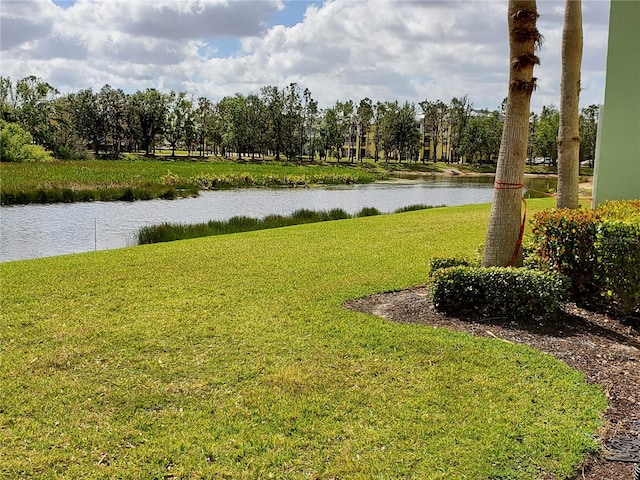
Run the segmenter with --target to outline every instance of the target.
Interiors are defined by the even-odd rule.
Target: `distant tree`
[[[343,138],[339,129],[338,115],[335,106],[325,110],[322,124],[320,130],[320,138],[319,147],[321,152],[324,153],[320,156],[325,158],[331,154],[333,150],[340,151],[343,143]],[[340,154],[336,151],[336,157]]]
[[[267,127],[268,148],[275,153],[275,160],[280,162],[280,154],[282,153],[284,144],[284,93],[279,90],[277,86],[266,86],[261,88],[260,95],[266,111]]]
[[[543,107],[533,138],[533,152],[535,156],[550,158],[552,163],[555,164],[558,154],[558,148],[557,141],[559,125],[559,111],[555,106],[551,105]]]
[[[302,134],[302,101],[300,88],[297,83],[292,83],[284,89],[282,94],[284,102],[283,109],[283,132],[282,139],[284,152],[288,160],[293,160],[299,151],[299,139]]]
[[[209,137],[209,141],[213,148],[214,153],[224,156],[227,155],[226,149],[223,138],[224,137],[225,121],[225,105],[221,102],[214,104],[211,122],[211,127],[208,131]]]
[[[368,97],[356,104],[351,100],[338,102],[330,109],[320,111],[309,90],[293,83],[282,89],[274,86],[264,86],[258,95],[240,96],[242,101],[213,103],[203,97],[194,102],[183,92],[164,94],[152,88],[129,95],[106,84],[97,94],[88,89],[60,97],[56,89],[32,75],[14,84],[9,77],[0,77],[0,118],[16,121],[32,134],[33,139],[51,149],[72,145],[76,148],[92,148],[96,154],[102,148],[117,154],[122,150],[144,149],[149,155],[157,142],[164,138],[172,147],[173,155],[179,146],[184,146],[190,156],[198,144],[200,157],[208,151],[225,155],[231,150],[240,155],[273,154],[278,161],[284,153],[289,160],[297,156],[315,158],[315,150],[335,154],[339,161],[346,154],[351,162],[362,161],[369,144],[373,142],[375,162],[379,160],[381,150],[385,158],[433,160],[445,159],[494,160],[498,149],[496,139],[502,127],[502,115],[486,112],[480,115],[471,115],[471,103],[467,96],[452,99],[448,105],[439,100],[421,102],[424,154],[416,155],[421,139],[416,140],[415,122],[409,119],[412,108],[410,104],[390,101],[373,103]],[[557,158],[558,109],[552,105],[543,107],[540,117],[532,114],[529,124],[529,155]],[[580,113],[580,134],[585,141],[580,150],[580,160],[594,157],[597,107],[591,106]],[[506,98],[500,110],[506,112]],[[229,128],[229,118],[233,118],[233,128]]]
[[[535,138],[534,140],[535,133],[537,129],[539,121],[539,116],[534,112],[530,112],[529,121],[529,134],[528,139],[527,160],[531,163],[533,162],[534,152],[534,144]]]
[[[416,153],[419,146],[420,138],[419,127],[416,118],[416,109],[413,103],[406,102],[397,110],[397,119],[394,126],[394,136],[396,147],[398,161],[401,161],[403,157],[410,161],[413,157],[417,159]]]
[[[423,127],[425,130],[425,134],[429,137],[432,148],[432,156],[430,157],[433,161],[437,161],[437,147],[440,143],[443,135],[443,131],[448,112],[448,106],[439,100],[435,101],[424,100],[420,105],[423,115]]]
[[[307,88],[304,92],[303,125],[301,136],[301,158],[304,153],[305,144],[307,144],[309,157],[313,160],[315,157],[315,140],[318,128],[318,102],[311,97],[311,93]]]
[[[521,243],[522,213],[521,207],[525,160],[527,151],[527,145],[531,95],[535,88],[535,80],[533,76],[534,65],[539,64],[539,59],[535,55],[535,49],[541,37],[536,27],[538,15],[535,0],[509,0],[508,9],[509,48],[510,56],[508,99],[495,180],[494,194],[483,254],[482,266],[522,265]]]
[[[189,99],[185,111],[184,126],[183,141],[187,151],[187,155],[191,157],[198,139],[196,125],[196,113],[194,108],[193,99]]]
[[[368,135],[371,128],[371,121],[374,115],[374,111],[372,101],[367,97],[362,99],[358,105],[356,114],[357,136],[357,142],[356,146],[357,158],[359,162],[362,162],[362,150],[366,148]],[[364,137],[365,147],[363,148],[361,143]]]
[[[384,152],[386,162],[390,157],[395,157],[397,161],[402,161],[403,158],[408,159],[417,158],[417,151],[420,141],[420,136],[419,125],[416,119],[416,109],[413,103],[406,102],[401,105],[396,101],[392,102],[385,102],[383,108],[379,109],[381,115],[376,129],[377,141]]]
[[[337,101],[334,107],[337,118],[337,126],[339,134],[341,138],[340,145],[337,149],[337,156],[339,162],[343,156],[342,148],[345,144],[348,148],[347,153],[348,160],[352,162],[355,142],[355,108],[352,99],[345,102]]]
[[[0,77],[0,119],[10,122],[15,122],[18,120],[16,114],[17,98],[13,83],[10,77]]]
[[[459,161],[460,152],[460,148],[472,110],[472,106],[468,99],[467,95],[460,98],[453,97],[448,107],[448,115],[450,132],[449,137],[452,158],[450,160],[455,161]]]
[[[500,118],[500,112],[494,111],[484,118],[485,136],[482,151],[487,162],[491,163],[493,158],[498,158],[501,145],[501,140],[504,126],[502,121]]]
[[[227,146],[230,151],[235,151],[237,155],[238,160],[242,159],[242,154],[247,144],[248,130],[248,121],[246,113],[246,97],[240,93],[236,93],[235,97],[225,97],[219,102],[220,111],[223,112],[223,143]]]
[[[244,153],[248,153],[254,158],[256,152],[260,152],[265,147],[265,134],[267,122],[265,109],[259,96],[253,94],[246,96],[238,93],[233,97],[225,97],[218,105],[218,109],[221,114],[223,128],[222,139],[223,144],[231,150],[236,151],[239,161]]]
[[[252,159],[255,158],[255,153],[261,153],[265,148],[267,144],[266,134],[267,124],[266,110],[259,96],[254,94],[246,96],[245,105],[245,114],[247,123],[246,138],[246,152],[251,154]]]
[[[379,122],[377,134],[378,136],[378,142],[384,153],[385,162],[388,162],[397,146],[397,134],[400,108],[398,102],[394,101],[395,102],[384,102],[381,117]]]
[[[91,144],[95,155],[99,154],[99,149],[105,135],[106,129],[105,119],[98,105],[98,94],[93,92],[91,88],[87,89],[81,90],[74,95],[72,100],[73,118],[75,129],[79,136],[86,142]]]
[[[50,145],[55,158],[65,160],[85,157],[86,147],[77,134],[74,123],[73,94],[68,94],[55,99],[51,103],[50,125],[51,141]]]
[[[211,101],[204,97],[199,97],[197,101],[197,105],[194,116],[195,116],[195,127],[196,135],[199,147],[199,153],[200,157],[204,157],[206,150],[206,144],[209,132],[212,126],[213,106]]]
[[[580,148],[580,161],[588,160],[592,161],[591,165],[593,168],[593,161],[595,158],[595,150],[596,144],[599,109],[598,105],[590,105],[590,106],[582,109],[580,116],[580,135],[581,139]]]
[[[579,189],[578,185],[580,145],[579,124],[579,108],[580,74],[583,47],[582,28],[581,0],[566,0],[562,43],[561,92],[558,139],[558,165],[557,208],[579,208],[578,197]]]
[[[326,159],[328,151],[328,134],[327,130],[328,114],[328,109],[319,111],[319,121],[317,131],[313,141],[312,149],[318,152],[318,157],[321,162]]]
[[[28,76],[18,81],[15,87],[18,106],[17,111],[17,117],[22,127],[31,134],[35,143],[39,145],[50,146],[52,138],[50,118],[51,110],[51,101],[59,94],[58,90],[46,82],[34,76]]]
[[[502,124],[497,111],[491,112],[484,110],[478,112],[470,117],[459,147],[459,154],[464,156],[470,163],[476,160],[490,162],[493,157],[498,155],[502,130]]]
[[[310,158],[313,159],[314,155],[312,146],[314,134],[314,127],[318,111],[318,106],[317,101],[312,98],[310,90],[305,88],[303,92],[303,102],[301,119],[299,156],[302,158],[305,151],[305,145],[309,146],[308,150]]]
[[[125,127],[124,136],[124,142],[126,151],[131,152],[138,150],[141,143],[142,135],[138,114],[138,108],[134,100],[134,95],[125,94],[125,107],[124,112],[125,118],[124,123]]]
[[[459,147],[459,153],[465,157],[469,163],[473,163],[481,154],[483,150],[483,145],[486,138],[486,134],[484,126],[484,118],[479,116],[472,116],[468,122],[464,137],[463,137]]]
[[[165,132],[165,136],[172,149],[172,156],[175,156],[175,151],[179,143],[186,145],[190,153],[191,148],[190,144],[194,137],[193,126],[193,102],[186,97],[186,93],[171,91],[167,98],[167,112]]]
[[[127,105],[127,97],[121,89],[114,89],[109,85],[105,85],[98,94],[97,101],[100,112],[100,116],[104,124],[104,132],[106,135],[106,142],[111,143],[112,152],[113,156],[117,158],[121,150],[121,145],[124,139],[127,127],[127,118],[126,113]]]
[[[155,145],[156,137],[164,132],[167,118],[167,96],[155,89],[148,89],[143,92],[139,91],[133,95],[132,100],[135,107],[136,119],[139,127],[141,143],[147,155],[151,155]]]
[[[383,119],[386,113],[386,104],[381,102],[377,102],[374,107],[373,118],[375,130],[374,131],[374,161],[376,164],[379,159],[379,151],[381,147],[383,132]]]

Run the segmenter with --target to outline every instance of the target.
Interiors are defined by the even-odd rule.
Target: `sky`
[[[507,0],[329,0],[321,1],[285,0],[0,0],[0,75],[15,80],[34,74],[65,94],[92,87],[96,92],[106,84],[129,93],[150,88],[184,91],[196,98],[203,96],[215,102],[228,95],[258,93],[262,86],[275,85],[282,88],[293,82],[308,89],[323,109],[340,100],[407,101],[444,100],[467,95],[475,108],[498,109],[507,92],[508,65]],[[538,53],[542,63],[533,71],[539,85],[532,98],[532,111],[539,111],[543,105],[559,105],[561,39],[564,7],[564,0],[538,0],[538,28],[545,39]],[[603,103],[609,8],[609,0],[583,0],[584,54],[582,64],[581,107]]]

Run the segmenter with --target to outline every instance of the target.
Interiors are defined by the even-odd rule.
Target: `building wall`
[[[606,200],[627,199],[640,199],[640,28],[640,1],[611,0],[607,62],[604,105],[601,110],[596,151],[596,159],[594,177],[593,202],[594,206]]]

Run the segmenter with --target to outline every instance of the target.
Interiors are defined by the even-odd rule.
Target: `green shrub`
[[[51,161],[52,159],[50,155],[43,147],[32,144],[32,136],[15,123],[1,122],[0,129],[0,161],[7,162],[40,161]]]
[[[608,201],[598,207],[603,219],[598,225],[596,237],[596,247],[600,267],[598,271],[598,276],[603,286],[603,296],[624,313],[640,314],[640,200],[629,200],[627,201]]]
[[[71,137],[65,144],[55,144],[52,148],[53,157],[58,160],[87,160],[91,158],[93,154],[87,150],[85,146],[81,140],[75,137]]]
[[[616,220],[605,220],[598,224],[597,228],[595,248],[598,254],[598,263],[597,278],[602,287],[602,295],[609,302],[614,304],[617,309],[625,313],[640,313],[640,222],[624,222]]]
[[[535,214],[532,223],[532,232],[535,248],[533,253],[534,259],[534,265],[546,270],[553,270],[568,276],[572,281],[572,296],[579,298],[590,297],[597,293],[600,289],[595,276],[597,265],[595,242],[597,212],[590,209],[551,209]]]
[[[620,220],[628,222],[640,222],[640,200],[626,200],[624,201],[607,201],[597,207],[597,210],[600,214],[601,218],[608,220]]]
[[[432,257],[429,261],[429,278],[432,278],[435,272],[440,269],[458,266],[479,266],[479,265],[466,258],[448,257]]]
[[[527,322],[542,320],[552,320],[558,312],[560,304],[567,299],[570,280],[561,274],[520,268],[456,266],[437,269],[433,274],[431,280],[431,290],[432,302],[437,310],[452,314],[476,314],[486,317],[494,317]]]
[[[121,154],[121,159],[127,161],[136,161],[140,160],[139,156],[133,153],[127,153],[129,152]]]
[[[589,209],[569,210],[570,209],[547,210],[534,215],[531,242],[533,244],[532,265],[567,275],[572,279],[572,296],[577,300],[589,300],[600,299],[624,313],[638,313],[640,309],[640,200],[608,201],[593,210]]]

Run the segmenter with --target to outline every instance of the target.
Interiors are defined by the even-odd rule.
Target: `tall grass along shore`
[[[172,241],[209,236],[260,230],[288,226],[368,216],[381,215],[380,211],[373,207],[365,207],[352,216],[342,209],[334,209],[327,211],[316,211],[305,209],[296,210],[290,215],[269,215],[261,219],[242,216],[233,217],[225,221],[214,221],[192,224],[166,223],[141,227],[137,234],[137,241],[139,245]],[[397,209],[396,213],[431,208],[435,207],[424,205],[411,205]]]
[[[429,257],[474,254],[485,233],[489,209],[487,204],[426,210],[211,237],[108,251],[0,264],[2,287],[0,318],[0,469],[7,478],[418,478],[529,479],[570,477],[586,453],[598,447],[594,438],[607,402],[601,389],[558,360],[527,347],[419,325],[400,324],[343,309],[343,301],[377,292],[395,290],[426,281]],[[529,200],[530,212],[552,205],[552,200]]]
[[[355,167],[346,166],[298,165],[281,162],[250,164],[221,161],[200,162],[145,160],[91,160],[87,161],[60,161],[48,162],[0,163],[0,174],[2,181],[0,188],[0,200],[3,205],[16,204],[89,201],[98,200],[140,200],[156,198],[173,198],[196,195],[198,191],[216,189],[250,187],[297,187],[318,184],[342,184],[367,183],[387,177],[385,173],[375,173]]]

